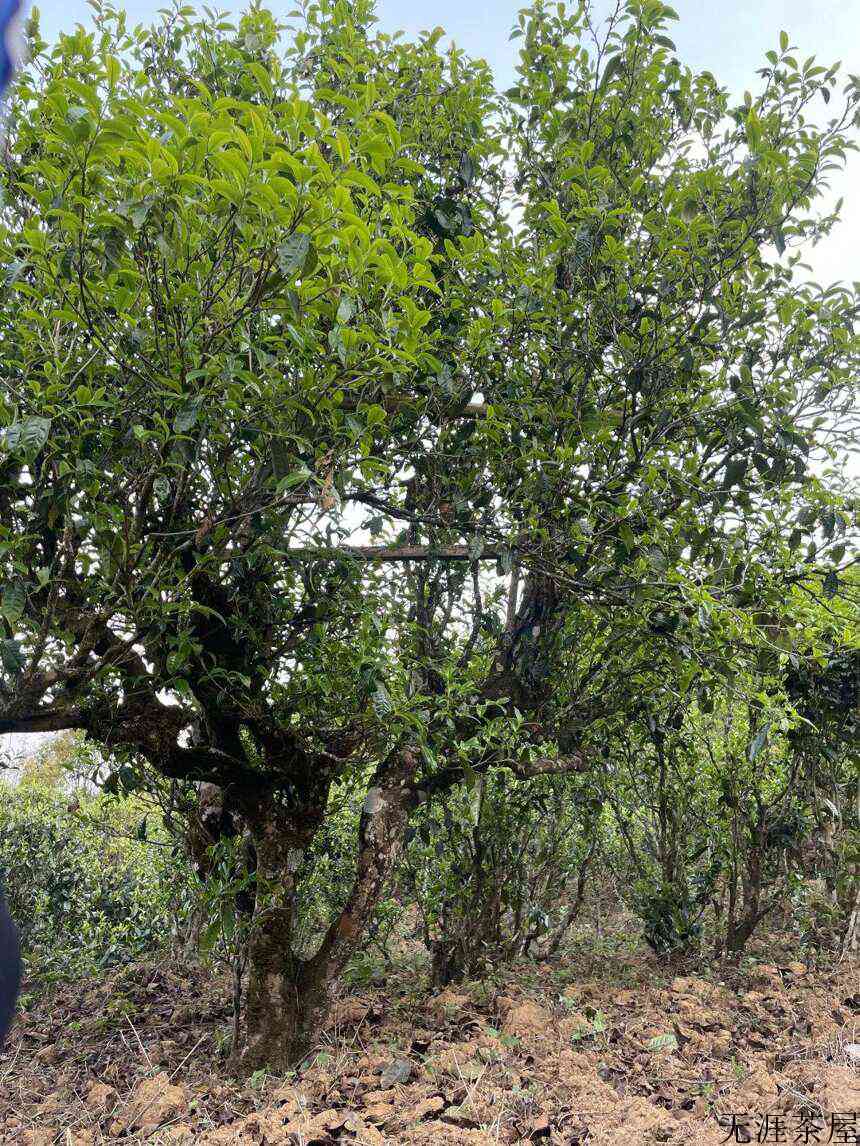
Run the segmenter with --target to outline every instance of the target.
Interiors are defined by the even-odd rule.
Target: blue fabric
[[[16,999],[20,985],[22,970],[19,937],[1,892],[0,893],[0,1050],[13,1017]]]
[[[17,62],[17,47],[15,43],[14,28],[15,19],[19,15],[21,7],[21,0],[0,0],[0,98],[4,94],[14,72]]]

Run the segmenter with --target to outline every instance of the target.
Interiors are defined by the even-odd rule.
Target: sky
[[[860,73],[860,0],[673,0],[679,19],[672,32],[681,60],[696,69],[708,69],[735,94],[756,87],[755,70],[763,64],[765,51],[778,46],[779,31],[785,29],[802,59],[814,54],[826,66],[841,59],[847,72]],[[517,12],[525,0],[376,0],[381,24],[390,31],[401,29],[412,35],[424,29],[440,26],[469,54],[483,57],[490,63],[501,87],[512,84],[518,45],[508,39]],[[852,156],[845,174],[833,183],[833,198],[844,194],[843,225],[807,257],[817,279],[829,282],[839,279],[850,282],[860,277],[860,193],[851,194],[851,185],[860,186],[860,158]],[[90,10],[85,0],[43,0],[39,7],[46,40],[80,22],[87,24]],[[126,9],[133,21],[150,22],[165,0],[125,0]],[[286,16],[294,6],[292,0],[269,0],[268,5],[277,16]],[[207,0],[210,6],[241,11],[241,0]],[[605,11],[611,0],[595,0],[596,11]]]

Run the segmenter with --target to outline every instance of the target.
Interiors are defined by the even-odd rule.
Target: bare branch
[[[280,551],[283,558],[331,560],[340,557],[347,557],[357,560],[372,562],[443,561],[454,562],[496,561],[500,559],[504,551],[499,548],[484,548],[478,558],[468,545],[436,546],[354,546],[292,548]]]
[[[24,714],[19,717],[0,717],[0,734],[34,733],[55,732],[85,728],[85,718],[79,710],[45,709],[36,712]]]

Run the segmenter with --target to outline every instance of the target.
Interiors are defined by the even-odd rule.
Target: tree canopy
[[[497,93],[487,66],[443,45],[441,29],[410,42],[377,30],[368,0],[305,3],[287,33],[257,5],[235,25],[176,7],[152,29],[134,28],[110,4],[96,4],[94,23],[45,46],[33,27],[34,58],[17,87],[2,182],[0,363],[0,732],[81,729],[114,752],[136,754],[167,778],[216,783],[253,827],[261,876],[280,888],[255,947],[250,1022],[280,1012],[269,996],[273,968],[312,993],[336,972],[384,878],[418,799],[500,762],[520,774],[585,769],[601,722],[630,707],[629,673],[665,665],[677,694],[706,703],[712,684],[748,667],[774,674],[809,655],[792,634],[791,588],[832,599],[845,590],[853,502],[840,468],[852,433],[859,346],[855,290],[808,282],[802,252],[838,221],[822,198],[856,136],[860,84],[779,44],[739,104],[710,75],[685,68],[667,34],[673,11],[657,0],[631,0],[601,29],[586,6],[526,8],[514,28],[522,49],[516,86]],[[324,820],[330,786],[349,772],[368,777],[354,888],[310,968],[288,957],[295,862]]]

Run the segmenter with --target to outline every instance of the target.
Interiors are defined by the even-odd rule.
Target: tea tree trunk
[[[257,856],[257,906],[248,947],[248,972],[242,1045],[236,1048],[242,1069],[293,1066],[311,1052],[325,1025],[334,989],[347,962],[359,947],[366,926],[383,893],[389,875],[400,854],[409,813],[417,798],[412,782],[417,768],[417,756],[408,748],[391,754],[378,768],[366,798],[359,826],[356,875],[345,905],[331,923],[316,954],[306,960],[296,955],[293,944],[296,906],[296,874],[305,848],[310,844],[314,831],[299,830],[289,817],[272,808],[252,824]],[[321,822],[322,813],[310,820]]]

